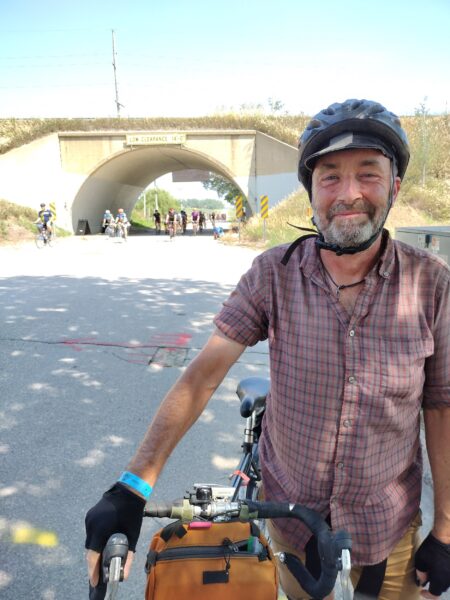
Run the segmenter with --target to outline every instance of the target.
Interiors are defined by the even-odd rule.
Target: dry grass
[[[214,115],[191,118],[137,118],[119,119],[115,118],[93,119],[0,119],[0,154],[49,134],[60,131],[93,131],[116,130],[138,131],[147,130],[168,130],[179,129],[183,130],[200,129],[255,129],[295,146],[298,139],[298,133],[303,130],[308,119],[305,115],[288,115],[284,116],[268,115],[261,113],[221,113]]]
[[[37,231],[36,226],[34,222],[37,217],[37,210],[12,203],[0,199],[0,244],[7,243],[18,243],[33,239]],[[57,229],[59,237],[69,235],[68,232],[58,227]]]

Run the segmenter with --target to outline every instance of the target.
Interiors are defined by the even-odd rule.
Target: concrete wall
[[[53,134],[0,156],[0,198],[35,208],[42,202],[56,202],[59,226],[75,231],[79,219],[88,219],[92,233],[99,231],[103,212],[107,208],[115,212],[121,206],[129,215],[141,192],[153,181],[164,174],[186,169],[197,169],[215,172],[234,182],[247,199],[251,213],[259,212],[259,197],[264,194],[269,197],[270,206],[274,206],[298,187],[296,172],[297,150],[264,134],[249,130],[209,130],[179,132],[186,136],[184,143],[134,146],[127,145],[127,132],[73,132]]]
[[[20,147],[12,150],[5,154],[0,156],[0,198],[15,203],[33,208],[37,211],[41,202],[49,203],[53,201],[58,201],[61,171],[58,134],[51,134]]]

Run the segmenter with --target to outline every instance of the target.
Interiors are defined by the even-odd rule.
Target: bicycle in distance
[[[167,225],[167,229],[170,241],[175,237],[176,233],[176,225],[175,221],[169,221]]]
[[[115,237],[120,240],[126,242],[128,237],[128,226],[130,226],[126,223],[118,222],[115,227]]]
[[[116,225],[114,221],[110,221],[106,226],[104,231],[104,235],[105,235],[107,239],[111,239],[115,237],[116,233]]]
[[[171,242],[173,238],[174,238],[177,232],[177,216],[174,209],[170,208],[167,214],[165,221],[166,228],[166,232],[169,236]]]
[[[156,519],[171,519],[152,538],[146,561],[147,582],[145,600],[160,600],[194,598],[198,600],[241,600],[253,597],[259,600],[275,600],[280,596],[276,560],[283,562],[311,598],[322,599],[332,592],[339,574],[345,600],[352,599],[349,584],[351,539],[346,531],[332,532],[328,524],[319,513],[299,504],[266,502],[260,498],[261,478],[259,463],[258,444],[270,381],[264,378],[250,377],[240,381],[236,392],[240,400],[240,414],[245,420],[241,458],[235,471],[230,475],[230,485],[196,483],[180,500],[169,503],[148,502],[144,510],[144,516]],[[322,573],[315,579],[298,558],[292,554],[280,553],[274,555],[265,531],[265,519],[287,518],[300,520],[308,526],[317,540]],[[103,552],[101,566],[102,582],[95,588],[90,587],[90,600],[114,599],[118,597],[128,551],[128,541],[125,535],[117,533],[110,537]]]
[[[55,239],[55,232],[47,229],[44,223],[40,227],[38,223],[38,231],[35,236],[35,243],[38,249],[41,249],[45,247],[49,247],[53,246]]]

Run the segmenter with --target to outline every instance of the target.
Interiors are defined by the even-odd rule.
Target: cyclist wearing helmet
[[[121,230],[123,234],[124,240],[127,240],[128,230],[130,226],[128,219],[126,214],[122,208],[119,208],[118,211],[115,221],[116,226]]]
[[[165,221],[166,229],[166,233],[170,233],[172,230],[172,234],[176,234],[176,216],[175,209],[173,208],[169,208]]]
[[[102,233],[105,233],[106,229],[112,225],[113,222],[114,224],[114,219],[113,215],[109,209],[106,209],[104,215],[103,214],[102,227]]]
[[[397,117],[374,101],[352,100],[330,106],[312,119],[299,141],[299,177],[309,194],[318,231],[289,245],[273,248],[259,255],[214,320],[217,330],[167,394],[142,443],[123,476],[87,515],[87,546],[91,576],[96,580],[98,552],[118,522],[135,547],[142,521],[142,507],[175,445],[199,415],[231,366],[247,347],[267,339],[269,344],[271,384],[259,448],[265,499],[303,504],[326,515],[334,529],[346,528],[353,536],[352,577],[358,597],[385,600],[416,600],[421,597],[417,582],[430,582],[426,597],[438,597],[450,586],[450,269],[436,256],[392,239],[383,225],[400,189],[409,159],[407,138]],[[317,563],[317,551],[305,526],[279,518],[268,525],[275,550],[287,550],[305,558],[312,571]],[[433,529],[422,544],[419,539],[422,462],[420,439],[420,416],[422,408],[434,486],[435,512]],[[290,600],[308,598],[280,563],[281,584]]]
[[[35,222],[39,230],[46,229],[50,237],[52,233],[52,223],[54,216],[52,211],[48,208],[47,208],[45,203],[40,203],[40,209],[38,212],[38,217]]]

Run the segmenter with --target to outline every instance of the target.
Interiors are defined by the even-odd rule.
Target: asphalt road
[[[212,331],[212,318],[257,253],[250,248],[224,246],[209,236],[178,238],[171,243],[165,235],[132,237],[125,243],[96,236],[61,239],[54,248],[36,249],[33,244],[0,248],[0,311],[2,327],[0,334],[0,451],[2,462],[0,485],[0,597],[5,600],[67,600],[87,598],[86,568],[84,562],[84,513],[118,477],[140,441],[160,401],[190,359],[196,354]],[[169,500],[180,497],[193,482],[210,481],[225,484],[237,461],[243,427],[234,390],[240,378],[257,374],[267,376],[268,357],[266,343],[246,351],[212,399],[203,415],[175,450],[154,492],[154,500]],[[143,570],[148,542],[157,524],[145,521],[132,574],[121,595],[128,599],[142,598],[145,578]],[[430,524],[432,492],[427,474],[424,497],[425,523]]]
[[[0,248],[1,373],[0,448],[2,463],[0,486],[0,538],[1,542],[0,597],[6,600],[65,600],[87,598],[84,546],[84,513],[118,477],[134,451],[163,396],[212,331],[212,318],[256,253],[249,249],[224,246],[210,237],[178,238],[173,242],[162,236],[134,237],[123,243],[97,236],[59,240],[56,247],[37,250],[33,244]],[[239,456],[242,427],[235,390],[239,379],[250,374],[267,373],[267,350],[265,345],[246,352],[215,395],[202,417],[175,451],[155,491],[154,498],[168,500],[181,496],[197,480],[225,483]],[[143,598],[144,574],[143,567],[152,524],[146,522],[132,575],[123,588],[123,598]]]

